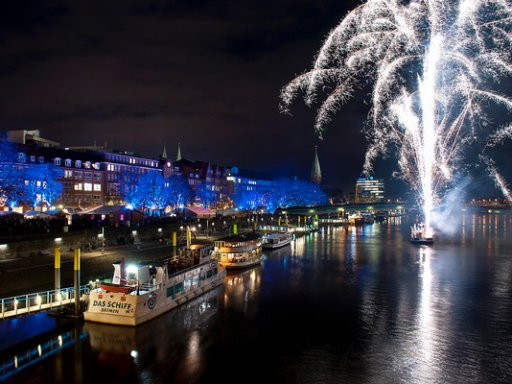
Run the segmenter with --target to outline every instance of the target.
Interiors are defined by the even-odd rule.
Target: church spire
[[[161,156],[161,157],[163,160],[167,160],[167,155],[166,144],[164,141],[163,150]]]
[[[182,159],[181,152],[180,144],[182,143],[178,142],[177,153],[176,157],[176,161],[180,161]]]
[[[311,171],[311,181],[317,184],[321,184],[322,178],[320,165],[318,156],[317,147],[315,144],[315,151],[312,168]]]

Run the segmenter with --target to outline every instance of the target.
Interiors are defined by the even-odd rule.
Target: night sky
[[[182,155],[188,159],[209,160],[226,165],[233,165],[285,176],[309,177],[315,143],[319,145],[319,152],[325,183],[350,189],[361,172],[366,143],[361,131],[368,113],[368,106],[360,95],[346,105],[329,126],[324,140],[318,141],[313,130],[315,109],[307,109],[300,100],[292,106],[293,116],[279,114],[279,90],[297,74],[309,68],[325,36],[359,1],[337,0],[269,0],[217,1],[110,0],[90,1],[14,0],[2,2],[0,16],[0,129],[40,129],[43,136],[60,142],[66,146],[91,145],[94,140],[111,148],[132,150],[153,157],[159,154],[165,141],[170,156],[175,156],[177,141],[182,142]],[[377,176],[390,177],[392,166],[377,166]]]

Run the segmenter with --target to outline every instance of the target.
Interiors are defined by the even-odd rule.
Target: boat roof
[[[256,240],[260,238],[261,237],[259,233],[254,232],[250,232],[248,233],[244,233],[235,235],[231,235],[217,240],[217,241],[234,242],[242,242]]]
[[[274,232],[267,235],[265,236],[268,238],[287,236],[291,236],[291,234],[287,232]]]

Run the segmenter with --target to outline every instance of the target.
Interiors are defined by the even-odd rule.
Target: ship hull
[[[173,288],[169,285],[165,285],[139,295],[127,294],[115,292],[104,292],[100,290],[94,290],[89,293],[89,302],[88,309],[84,314],[85,321],[116,325],[129,326],[136,326],[146,322],[196,298],[209,291],[223,284],[226,271],[222,269],[207,279],[196,283],[180,292],[175,293]]]
[[[290,244],[291,243],[291,239],[288,239],[284,241],[279,243],[274,244],[268,243],[263,243],[262,248],[265,249],[275,249],[283,247]]]
[[[415,239],[410,239],[410,241],[412,244],[419,245],[433,245],[434,241],[432,238],[419,238],[421,239],[413,238]]]

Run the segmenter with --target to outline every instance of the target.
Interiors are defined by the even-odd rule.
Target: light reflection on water
[[[414,246],[407,242],[408,220],[397,220],[361,227],[329,227],[297,239],[288,247],[265,253],[262,266],[244,271],[228,273],[224,285],[193,302],[135,329],[86,323],[83,329],[89,336],[81,342],[80,359],[75,348],[64,349],[58,358],[50,357],[30,371],[16,376],[14,381],[24,382],[30,376],[32,382],[71,382],[75,378],[69,362],[78,361],[86,383],[100,379],[115,382],[236,382],[354,383],[509,383],[512,373],[512,254],[511,217],[507,214],[483,214],[462,216],[460,231],[451,238],[440,236],[434,247]],[[33,377],[37,369],[46,369],[47,374]]]

